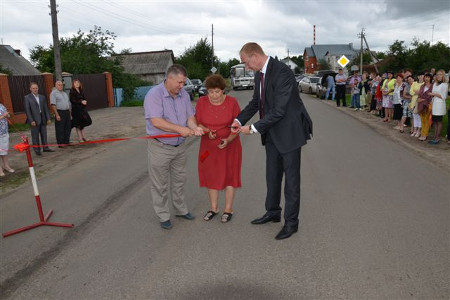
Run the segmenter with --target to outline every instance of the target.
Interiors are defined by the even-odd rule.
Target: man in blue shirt
[[[345,108],[346,106],[345,92],[346,86],[346,82],[347,78],[343,73],[343,72],[342,68],[340,68],[335,78],[336,86],[337,93],[336,102],[337,107],[340,107],[340,101],[342,98],[342,103]]]
[[[185,138],[193,136],[201,136],[203,131],[197,124],[190,98],[183,87],[186,80],[186,69],[181,65],[175,64],[168,68],[164,82],[149,90],[145,97],[144,106],[147,133],[151,136],[172,135],[180,135],[176,137],[152,138],[148,140],[148,162],[150,185],[150,192],[155,211],[160,221],[160,226],[164,229],[171,229],[169,200],[171,200],[176,216],[192,221],[195,217],[189,212],[185,201],[184,188],[186,180],[186,151]]]

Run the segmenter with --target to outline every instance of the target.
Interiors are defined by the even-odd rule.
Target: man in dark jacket
[[[47,132],[46,125],[51,123],[50,115],[45,96],[38,94],[39,88],[36,82],[32,82],[30,85],[30,89],[31,93],[25,96],[24,101],[25,110],[27,118],[26,122],[31,125],[31,131],[32,141],[33,145],[40,145],[39,136],[43,147],[43,152],[55,152],[47,147]],[[41,155],[41,147],[35,147],[34,150],[37,155]]]
[[[284,213],[285,225],[275,238],[280,239],[288,238],[294,233],[298,231],[300,202],[300,177],[301,147],[305,144],[312,134],[312,122],[300,97],[297,84],[293,73],[287,65],[265,54],[260,46],[255,43],[246,43],[240,51],[241,61],[250,69],[255,71],[255,87],[253,98],[237,117],[232,126],[233,131],[248,134],[259,133],[265,146],[267,159],[266,174],[267,195],[265,202],[266,213],[260,218],[253,220],[251,224],[263,224],[269,222],[279,222],[281,218],[281,209],[280,205],[282,178],[285,173],[285,209]],[[243,126],[258,110],[260,115],[260,120],[251,125]]]

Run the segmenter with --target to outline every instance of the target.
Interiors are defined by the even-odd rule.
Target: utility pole
[[[358,38],[359,36],[361,40],[360,51],[360,72],[362,76],[362,71],[363,55],[363,45],[364,33],[364,29],[363,27],[361,33],[358,34]]]
[[[215,67],[214,66],[214,41],[213,43],[214,39],[213,36],[214,38],[213,23],[212,25],[212,51],[211,64],[211,68]]]
[[[431,47],[433,45],[434,31],[435,24],[430,25],[432,26],[432,34],[431,43]]]
[[[52,24],[53,44],[54,54],[55,76],[57,81],[62,80],[62,70],[60,52],[59,36],[58,31],[57,15],[56,4],[56,0],[50,0],[51,18]]]
[[[367,49],[367,50],[372,58],[377,62],[374,64],[374,65],[376,72],[379,73],[378,68],[376,64],[377,63],[378,63],[379,60],[376,57],[370,50],[369,46],[365,37],[364,35],[364,41],[366,45]]]

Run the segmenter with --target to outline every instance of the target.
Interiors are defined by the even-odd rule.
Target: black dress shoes
[[[55,151],[49,148],[45,148],[44,150],[43,148],[43,152],[55,152]]]
[[[41,155],[42,155],[40,151],[35,151],[36,155],[40,156]]]
[[[251,220],[251,224],[264,224],[268,222],[272,222],[277,223],[275,222],[280,222],[280,216],[270,216],[266,214],[263,217],[255,219],[252,222]]]
[[[276,235],[275,239],[278,240],[289,238],[290,236],[298,231],[298,229],[297,227],[293,227],[285,225],[280,232]]]

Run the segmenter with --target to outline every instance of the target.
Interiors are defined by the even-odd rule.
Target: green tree
[[[0,63],[0,73],[2,74],[13,75],[11,70],[5,67],[3,67]]]
[[[430,44],[428,41],[421,42],[416,39],[414,39],[412,43],[413,48],[409,51],[407,59],[407,67],[411,68],[417,72],[418,71],[430,70],[431,68],[442,69],[448,71],[450,68],[450,47],[440,42],[439,42],[432,46]]]
[[[406,67],[407,63],[406,64],[408,54],[407,51],[408,51],[405,45],[404,46],[404,41],[400,41],[396,40],[393,44],[389,46],[389,49],[386,55],[394,57],[396,59],[391,60],[389,65],[390,69],[394,71],[395,72],[400,70]]]
[[[240,64],[240,62],[238,59],[234,58],[233,59],[229,59],[228,62],[219,62],[219,74],[226,78],[230,77],[230,71],[231,67],[235,65]]]
[[[195,45],[190,47],[179,57],[175,57],[175,62],[184,66],[187,70],[189,78],[198,78],[203,80],[206,77],[211,73],[210,70],[212,67],[212,48],[210,44],[206,38],[201,38]],[[215,67],[217,68],[219,61],[216,56],[214,57]]]
[[[71,37],[61,37],[60,41],[61,57],[61,62],[63,71],[73,74],[91,74],[107,72],[112,73],[113,85],[124,89],[124,96],[125,100],[132,100],[134,96],[134,90],[138,86],[147,84],[134,75],[125,73],[123,68],[120,64],[120,56],[113,56],[116,54],[113,49],[116,36],[114,33],[107,30],[103,32],[101,27],[94,26],[94,29],[89,31],[89,33],[85,33],[80,30]],[[41,72],[54,72],[54,53],[52,44],[47,47],[39,45],[30,50],[30,59]],[[131,51],[128,49],[121,52],[123,54]]]
[[[303,55],[297,55],[299,56],[294,56],[290,57],[293,62],[295,62],[298,66],[299,67],[295,69],[295,73],[300,73],[304,68],[304,64]]]
[[[331,68],[330,64],[324,59],[320,59],[318,62],[319,66],[319,70],[330,70]]]
[[[405,68],[411,68],[414,73],[431,69],[432,68],[448,70],[450,69],[450,60],[447,58],[450,57],[450,47],[447,45],[439,42],[432,46],[429,41],[420,41],[414,38],[411,44],[411,48],[407,49],[403,44],[403,41],[396,41],[393,45],[389,46],[389,50],[386,54],[386,63],[383,64],[382,71],[390,70],[397,72]]]

